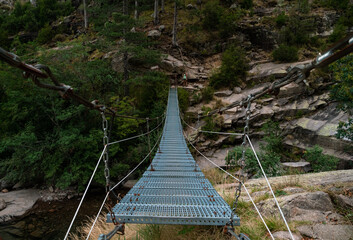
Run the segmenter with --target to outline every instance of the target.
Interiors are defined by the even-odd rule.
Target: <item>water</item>
[[[77,198],[68,200],[47,202],[37,202],[35,206],[25,217],[16,220],[10,223],[0,224],[0,240],[36,240],[41,239],[45,240],[48,239],[52,240],[63,239],[74,214],[79,203],[79,199]],[[76,227],[81,226],[84,221],[89,217],[96,215],[105,196],[104,192],[101,191],[97,192],[92,192],[88,194],[83,203],[80,211],[72,228],[74,233]]]

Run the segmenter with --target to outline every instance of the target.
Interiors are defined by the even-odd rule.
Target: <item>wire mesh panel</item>
[[[159,149],[154,158],[150,166],[139,181],[135,185],[113,209],[118,222],[125,223],[150,224],[167,224],[190,225],[216,225],[221,226],[226,224],[231,219],[231,210],[229,206],[217,192],[203,174],[190,153],[183,135],[177,99],[177,92],[175,88],[171,88],[169,94],[167,114]],[[240,220],[236,214],[233,218],[233,223],[238,226]],[[106,220],[111,223],[111,217],[109,213]]]

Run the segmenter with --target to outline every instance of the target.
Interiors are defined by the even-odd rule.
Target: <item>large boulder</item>
[[[316,192],[309,192],[293,194],[294,195],[282,196],[277,198],[285,216],[288,220],[293,221],[310,221],[318,223],[321,222],[336,222],[341,221],[342,217],[334,212],[334,207],[328,194],[320,191]],[[259,203],[261,210],[265,216],[269,216],[278,215],[278,210],[276,205],[272,198]]]
[[[317,224],[313,225],[305,225],[297,227],[297,229],[302,235],[307,237],[311,239],[324,240],[349,240],[353,239],[353,226],[351,225],[332,225],[320,224]]]
[[[336,200],[339,205],[344,208],[348,208],[353,209],[353,198],[352,196],[350,197],[340,194],[341,195],[336,196]]]
[[[168,55],[162,59],[160,67],[164,70],[170,72],[175,72],[181,74],[184,72],[184,66],[183,62],[177,59],[170,55]]]
[[[273,233],[273,237],[277,240],[293,240],[291,237],[289,232],[285,231],[280,231]],[[292,233],[294,240],[300,240],[302,239],[302,237],[296,234]]]
[[[0,211],[0,221],[5,222],[9,221],[15,217],[19,217],[23,215],[32,208],[37,201],[40,197],[39,190],[33,189],[27,189],[25,190],[13,191],[6,193],[0,193],[0,198],[4,200],[7,203],[11,203],[4,209]]]
[[[6,208],[7,206],[7,205],[4,199],[0,199],[0,211]]]

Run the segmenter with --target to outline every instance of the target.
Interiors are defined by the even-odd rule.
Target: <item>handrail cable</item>
[[[164,132],[162,132],[159,137],[155,144],[152,148],[150,152],[146,155],[140,163],[132,170],[119,182],[110,189],[107,193],[97,214],[95,219],[88,234],[86,238],[86,240],[88,240],[89,236],[90,236],[93,229],[101,212],[106,201],[108,197],[110,192],[113,190],[119,185],[128,177],[146,160],[153,151],[159,142],[163,133]]]
[[[236,177],[230,173],[219,166],[214,162],[207,157],[196,148],[191,142],[186,135],[185,131],[183,130],[184,135],[185,137],[193,148],[202,156],[211,163],[218,168],[228,175],[242,184],[248,196],[252,203],[258,214],[265,226],[272,239],[274,240],[274,238],[264,219],[261,214],[253,200],[251,196],[244,183],[242,182]]]
[[[89,188],[100,162],[106,150],[107,146],[111,145],[115,143],[122,142],[137,138],[143,136],[156,130],[163,122],[162,120],[161,123],[155,128],[150,131],[133,137],[127,138],[114,142],[110,143],[105,145],[99,159],[93,172],[89,182],[81,199],[77,209],[71,222],[66,234],[64,238],[64,240],[66,240],[68,236],[74,222],[76,218],[83,201]],[[109,193],[118,185],[115,185],[114,187],[110,189],[107,195],[108,198]],[[105,198],[104,202],[106,200]]]
[[[105,145],[99,159],[93,172],[87,186],[83,195],[77,208],[73,218],[68,229],[64,238],[64,240],[66,240],[68,236],[72,226],[76,218],[80,208],[82,204],[87,192],[95,174],[97,170],[103,156],[106,150],[107,146],[108,145]]]
[[[250,139],[248,135],[246,135],[246,136],[248,140],[252,150],[255,156],[260,167],[264,177],[271,192],[277,206],[287,228],[288,232],[289,232],[292,239],[294,240],[294,238],[291,231],[289,226],[284,215],[280,206],[274,193],[270,183],[268,179],[260,161],[256,152]]]
[[[282,210],[280,207],[276,197],[270,184],[266,175],[264,171],[261,163],[256,152],[248,135],[246,135],[246,137],[248,140],[252,150],[253,151],[261,170],[263,174],[267,184],[269,188],[277,206],[280,212],[281,216],[284,221],[285,224],[292,239],[294,240],[294,238],[282,211]],[[238,135],[242,135],[242,134],[221,132],[205,131],[199,131],[201,132],[205,132],[217,134]],[[186,122],[181,116],[182,121],[188,126],[196,130],[199,130],[195,128],[186,123]]]

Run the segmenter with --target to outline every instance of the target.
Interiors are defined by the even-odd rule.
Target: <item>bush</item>
[[[251,9],[253,6],[253,1],[251,0],[242,0],[240,3],[241,8],[246,9]]]
[[[317,145],[316,145],[312,148],[307,149],[305,154],[304,155],[305,159],[312,164],[311,165],[311,166],[314,171],[315,172],[328,171],[335,170],[337,166],[339,160],[335,157],[322,154],[323,149]]]
[[[36,40],[39,44],[44,44],[52,40],[53,36],[54,36],[54,32],[52,30],[51,25],[50,27],[47,23],[39,32],[37,37]]]
[[[216,119],[215,119],[211,116],[204,118],[204,119],[206,123],[201,129],[204,131],[216,131],[216,132],[221,130],[221,129],[218,123],[217,125]],[[217,134],[207,133],[202,133],[208,138],[213,139],[217,139],[218,137],[218,135]]]
[[[287,62],[293,62],[298,60],[298,49],[295,47],[282,44],[282,45],[279,46],[279,48],[275,49],[272,54],[273,58],[274,61]]]
[[[286,12],[283,12],[277,16],[275,20],[276,24],[278,27],[282,27],[282,26],[286,25],[287,22],[289,18],[285,13]]]
[[[273,152],[278,154],[282,153],[282,146],[283,136],[281,136],[281,129],[279,125],[279,123],[270,121],[263,125],[262,130],[265,134],[264,138],[263,139],[266,143],[266,145],[261,145],[261,149],[266,151],[267,152]]]
[[[189,92],[186,90],[182,88],[178,88],[178,95],[179,107],[181,112],[185,112],[187,109],[189,105]]]
[[[204,102],[208,103],[213,100],[214,89],[212,87],[208,86],[204,88],[203,88],[201,92],[203,101],[206,101]]]
[[[335,25],[335,26],[332,34],[330,35],[328,40],[331,42],[335,42],[341,39],[346,36],[347,31],[347,27],[341,24],[339,24]]]
[[[223,53],[222,58],[222,64],[220,68],[216,73],[211,76],[210,81],[210,86],[216,89],[224,86],[231,87],[235,86],[239,83],[246,77],[247,73],[248,66],[248,62],[246,58],[245,52],[242,48],[235,45],[232,45]]]
[[[210,1],[206,3],[203,10],[202,9],[203,18],[202,25],[204,29],[209,30],[215,30],[217,29],[220,22],[221,17],[224,15],[225,9],[221,6],[220,6],[218,1]]]
[[[314,19],[312,18],[302,18],[301,16],[297,15],[293,15],[288,18],[288,20],[286,26],[280,33],[281,41],[282,42],[288,45],[297,45],[299,46],[308,43],[310,38],[310,33],[314,32],[315,26]]]
[[[280,171],[280,156],[274,153],[262,153],[258,154],[261,164],[267,176],[275,176],[279,175]],[[245,155],[245,170],[252,175],[258,177],[263,176],[257,160],[253,152],[250,148],[246,148]],[[226,164],[233,166],[239,166],[238,163],[242,156],[242,147],[238,146],[233,149],[233,150],[229,152],[226,158]]]

